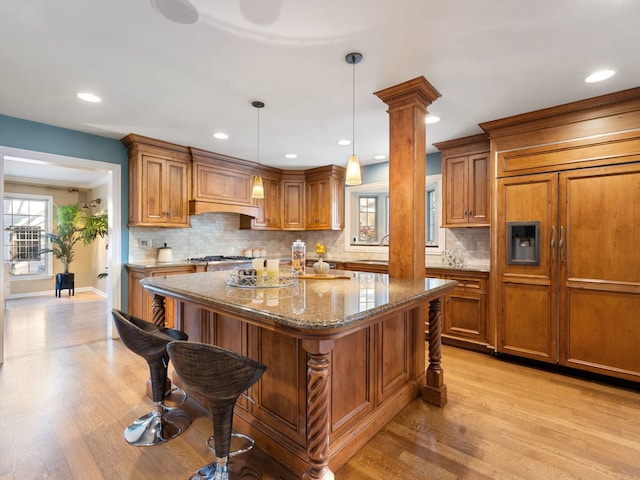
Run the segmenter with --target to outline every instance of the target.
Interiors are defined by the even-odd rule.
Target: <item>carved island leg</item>
[[[441,300],[438,298],[430,302],[429,309],[429,334],[428,338],[429,350],[429,364],[426,373],[426,384],[423,388],[422,395],[422,399],[426,402],[434,404],[441,407],[445,405],[447,401],[447,389],[443,379],[443,371],[440,364],[441,356]]]
[[[334,480],[334,474],[328,467],[330,407],[329,395],[330,391],[330,367],[329,356],[333,347],[333,342],[318,342],[304,341],[303,346],[307,352],[307,442],[308,464],[307,470],[303,475],[303,480]]]
[[[155,293],[152,302],[152,323],[160,327],[165,327],[165,317],[166,313],[165,308],[165,297]]]

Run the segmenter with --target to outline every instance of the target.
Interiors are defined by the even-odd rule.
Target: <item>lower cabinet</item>
[[[204,271],[206,265],[188,265],[156,266],[150,267],[131,265],[127,265],[128,277],[128,313],[147,321],[153,322],[152,301],[152,297],[140,283],[143,278],[161,275],[161,276],[170,275],[193,273],[197,271]],[[165,327],[175,327],[175,306],[172,299],[166,298],[165,308],[166,310]]]
[[[490,344],[488,322],[488,294],[489,272],[467,271],[452,271],[448,269],[436,269],[426,268],[426,276],[456,281],[458,284],[454,290],[445,296],[442,308],[442,343],[490,353],[492,352]]]

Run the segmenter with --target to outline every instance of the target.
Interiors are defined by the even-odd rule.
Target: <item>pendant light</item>
[[[255,199],[264,199],[264,188],[262,179],[260,175],[256,175],[253,181],[252,192],[251,197]],[[266,105],[260,101],[253,101],[252,106],[256,108],[257,112],[257,164],[259,168],[260,139],[260,119],[259,115],[260,109]]]
[[[355,154],[355,65],[361,61],[363,57],[361,53],[353,52],[348,54],[345,59],[347,63],[353,65],[352,86],[352,155],[349,157],[346,170],[345,185],[360,185],[362,182],[360,165],[358,157]]]

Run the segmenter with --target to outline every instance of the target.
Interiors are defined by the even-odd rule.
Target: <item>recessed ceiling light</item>
[[[177,23],[186,25],[195,23],[198,19],[199,15],[197,9],[193,6],[189,0],[151,0],[152,7],[159,13],[171,21]]]
[[[221,132],[215,132],[213,135],[214,138],[224,140],[229,138],[229,135],[225,133]]]
[[[99,103],[103,100],[101,98],[91,93],[83,92],[79,92],[78,94],[77,92],[77,97],[85,101],[93,103]]]
[[[289,159],[294,159],[298,157],[297,154],[291,153],[287,154],[285,154],[285,157]]]
[[[337,140],[337,144],[341,146],[346,146],[351,145],[352,141],[347,139]]]
[[[615,70],[601,70],[603,71],[598,71],[591,74],[585,78],[585,82],[588,83],[593,83],[602,81],[607,79],[611,77],[615,74]]]
[[[372,157],[376,160],[383,160],[387,158],[386,155],[382,154],[379,154]]]
[[[428,124],[432,124],[437,123],[440,121],[440,117],[434,115],[430,115],[426,117],[425,118],[425,123]]]

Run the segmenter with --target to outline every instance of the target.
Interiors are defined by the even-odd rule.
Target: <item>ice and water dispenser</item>
[[[507,244],[507,263],[518,265],[540,265],[540,221],[531,221],[529,222],[507,222],[507,234],[506,238]]]

